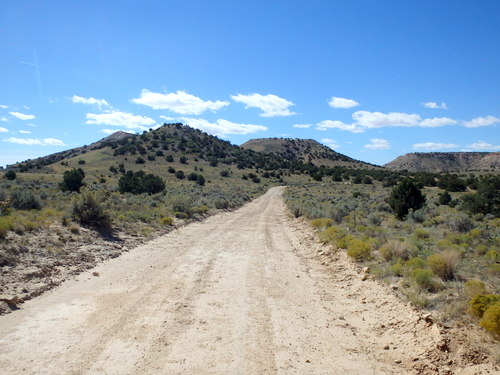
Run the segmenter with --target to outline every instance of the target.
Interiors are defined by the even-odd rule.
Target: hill
[[[398,171],[405,170],[412,172],[454,172],[477,171],[496,171],[500,170],[500,152],[432,152],[428,153],[410,153],[400,156],[384,166],[389,169]]]
[[[317,166],[325,166],[330,167],[341,166],[345,167],[371,169],[377,166],[359,161],[339,153],[324,145],[312,139],[294,139],[272,138],[263,138],[261,139],[253,139],[243,143],[240,147],[246,150],[251,150],[262,153],[278,155],[288,160],[294,160],[301,161],[305,163],[311,163]]]

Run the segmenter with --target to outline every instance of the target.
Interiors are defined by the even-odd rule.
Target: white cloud
[[[295,105],[294,103],[285,99],[272,94],[264,95],[253,93],[254,94],[244,95],[240,94],[231,96],[232,100],[245,104],[247,108],[259,108],[262,112],[259,116],[265,117],[269,117],[288,116],[295,115],[295,113],[290,111],[289,107]]]
[[[355,124],[363,128],[369,129],[374,128],[400,126],[404,127],[419,126],[420,116],[416,114],[411,114],[395,112],[389,113],[374,112],[362,111],[357,111],[351,116],[355,120]]]
[[[482,141],[478,141],[478,142],[471,144],[467,146],[467,149],[478,150],[489,150],[493,151],[500,150],[500,145],[493,145],[489,143]]]
[[[3,122],[8,122],[8,119],[5,117],[0,117],[0,121]]]
[[[325,120],[321,122],[316,125],[316,130],[325,131],[333,128],[346,131],[350,131],[354,133],[359,133],[364,131],[363,129],[359,127],[355,124],[345,124],[344,122],[340,121]]]
[[[309,128],[313,125],[309,124],[296,124],[292,126],[295,128]]]
[[[9,132],[9,130],[5,128],[1,127],[0,128],[0,133],[7,132]]]
[[[33,127],[37,127],[38,126],[32,123],[27,123],[26,125]]]
[[[118,126],[122,126],[128,129],[133,129],[148,130],[148,126],[150,127],[156,123],[153,119],[144,116],[134,115],[129,113],[117,111],[112,111],[112,112],[100,114],[88,113],[86,115],[87,120],[86,123],[89,124],[105,125]]]
[[[110,135],[116,132],[120,131],[132,134],[135,134],[135,132],[130,130],[122,129],[101,129],[100,132]]]
[[[330,101],[328,103],[331,107],[336,108],[351,108],[359,105],[360,104],[356,101],[352,99],[343,98],[339,97],[332,97]]]
[[[333,149],[337,149],[341,147],[340,146],[337,141],[334,140],[329,138],[322,138],[321,141],[324,144]]]
[[[4,109],[8,109],[10,107],[6,105],[0,105],[0,108]]]
[[[387,140],[383,139],[373,138],[375,139],[370,139],[370,143],[365,145],[364,146],[365,149],[376,150],[385,150],[390,148],[390,144]]]
[[[388,113],[361,111],[357,111],[352,114],[353,123],[349,124],[339,121],[326,120],[321,122],[316,125],[316,130],[326,130],[333,128],[346,131],[350,131],[354,133],[360,133],[370,129],[389,127],[436,127],[440,126],[453,125],[458,123],[457,121],[446,117],[440,118],[423,119],[417,114],[411,114],[395,112]]]
[[[99,108],[106,107],[110,107],[109,103],[104,99],[97,99],[93,97],[85,98],[80,96],[74,95],[72,98],[72,102],[75,103],[79,103],[89,105],[95,105],[99,107]]]
[[[194,128],[202,130],[210,134],[215,135],[222,136],[232,134],[244,134],[255,133],[259,131],[265,131],[269,128],[260,125],[246,124],[235,123],[222,119],[218,119],[215,123],[211,123],[204,119],[196,118],[181,118],[180,120],[184,123]]]
[[[205,111],[209,110],[214,112],[230,104],[226,101],[205,101],[200,98],[182,91],[178,91],[175,93],[169,93],[165,94],[159,93],[155,93],[145,89],[143,89],[139,98],[131,99],[133,103],[145,105],[155,109],[167,109],[178,114],[191,115],[198,115]]]
[[[24,134],[31,134],[31,131],[21,130],[19,130],[19,133]]]
[[[36,118],[36,116],[32,115],[25,114],[18,112],[9,112],[11,115],[21,120],[30,120]]]
[[[478,127],[489,126],[494,125],[500,123],[500,118],[492,116],[488,116],[484,117],[480,117],[472,119],[473,120],[462,122],[465,127],[473,128]]]
[[[434,151],[443,149],[456,148],[460,146],[453,144],[438,143],[432,142],[425,142],[427,143],[423,143],[413,144],[413,149],[417,150],[426,151]]]
[[[38,139],[28,138],[18,138],[13,137],[5,139],[5,142],[13,143],[23,145],[30,145],[51,146],[63,146],[65,145],[63,141],[53,138]]]
[[[448,109],[447,104],[443,102],[440,104],[439,104],[435,102],[425,102],[421,104],[426,108],[437,109]]]
[[[442,118],[436,118],[424,119],[424,120],[420,122],[419,126],[424,127],[437,127],[449,125],[454,125],[458,123],[456,120],[444,117]]]
[[[159,117],[164,120],[167,121],[175,121],[178,120],[174,117],[172,117],[161,115]]]

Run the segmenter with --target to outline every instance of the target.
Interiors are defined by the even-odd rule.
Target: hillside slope
[[[262,153],[279,155],[289,160],[297,160],[307,163],[311,163],[317,166],[323,165],[328,167],[341,166],[356,168],[366,168],[370,169],[377,166],[356,160],[335,151],[328,147],[323,145],[312,139],[294,139],[272,138],[264,138],[260,139],[252,139],[239,146],[246,150],[251,150]]]
[[[429,153],[410,153],[400,156],[394,160],[386,164],[385,167],[394,170],[407,170],[413,172],[461,172],[477,170],[482,171],[493,171],[500,170],[500,152],[486,153],[488,152],[431,152]]]

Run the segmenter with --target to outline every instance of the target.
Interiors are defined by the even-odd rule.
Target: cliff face
[[[399,157],[384,166],[393,170],[406,170],[414,172],[422,171],[431,172],[460,172],[476,170],[485,171],[500,170],[500,152],[494,152],[490,153],[484,152],[433,152],[429,153],[410,153]]]

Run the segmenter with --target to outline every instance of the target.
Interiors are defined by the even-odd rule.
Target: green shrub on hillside
[[[25,190],[15,190],[11,195],[11,206],[16,209],[23,210],[29,210],[33,209],[40,210],[42,206],[40,200],[36,197],[34,195],[31,191]]]
[[[500,301],[500,295],[496,294],[481,294],[476,296],[469,302],[470,306],[470,310],[471,314],[479,318],[482,318],[485,311],[492,305]]]
[[[371,245],[364,241],[357,239],[352,239],[348,245],[347,251],[347,255],[353,258],[357,261],[367,260],[371,258]]]
[[[480,321],[480,325],[485,329],[496,336],[500,338],[500,301],[489,306],[485,312],[484,312],[483,316]]]
[[[63,175],[63,180],[59,186],[62,191],[68,191],[79,192],[81,187],[85,185],[83,182],[85,175],[84,171],[80,168],[74,169],[69,171],[65,171]]]
[[[129,171],[119,179],[118,183],[120,192],[123,193],[129,192],[133,194],[140,194],[144,193],[153,194],[159,193],[165,189],[165,184],[161,178],[153,174],[147,174],[143,171],[134,172]]]
[[[93,227],[100,229],[109,229],[111,225],[111,219],[109,215],[105,210],[102,204],[102,198],[95,193],[90,191],[86,191],[73,202],[72,213],[73,216],[81,225]]]
[[[421,208],[425,203],[426,199],[425,197],[411,179],[406,178],[397,185],[392,191],[389,199],[389,203],[396,217],[401,220],[405,218],[410,209],[417,210]]]

